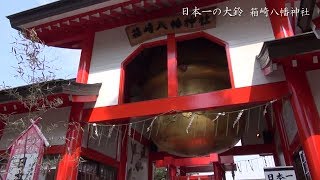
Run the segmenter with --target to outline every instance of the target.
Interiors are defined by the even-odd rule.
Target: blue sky
[[[11,28],[9,21],[6,16],[13,14],[36,7],[48,3],[53,2],[53,0],[11,0],[9,1],[0,1],[0,26],[1,30],[0,37],[0,55],[1,59],[0,76],[0,82],[10,86],[19,86],[25,84],[21,80],[14,77],[15,71],[12,67],[16,65],[16,60],[13,54],[11,54],[12,43],[17,35],[17,31]],[[54,66],[60,70],[56,74],[58,78],[69,79],[75,77],[77,71],[80,54],[80,51],[76,50],[72,50],[57,48],[46,48],[46,58],[54,61]]]

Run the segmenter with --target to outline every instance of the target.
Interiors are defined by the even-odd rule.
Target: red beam
[[[83,120],[89,122],[100,122],[113,120],[117,120],[121,121],[131,117],[138,117],[152,115],[156,115],[172,111],[190,111],[212,109],[229,106],[245,105],[246,104],[270,101],[271,100],[281,98],[287,95],[288,91],[286,82],[275,83],[255,86],[231,89],[200,94],[185,96],[173,97],[132,103],[88,109],[84,110]]]
[[[156,167],[167,167],[168,165],[179,166],[199,166],[208,165],[214,162],[219,162],[219,158],[218,154],[213,153],[208,156],[199,157],[187,158],[181,158],[165,157],[164,160],[160,160],[156,161]]]
[[[177,180],[212,180],[213,176],[209,176],[211,175],[207,176],[181,176],[177,177]]]
[[[103,154],[94,150],[87,148],[81,148],[81,156],[85,157],[92,160],[99,162],[103,164],[117,168],[119,167],[119,162],[114,159]]]
[[[75,95],[77,96],[72,96],[72,102],[79,102],[83,103],[88,102],[94,102],[96,101],[98,96],[97,95],[85,96],[79,96]]]
[[[235,146],[227,151],[224,152],[219,154],[221,156],[225,156],[234,155],[232,156],[239,155],[246,155],[263,154],[271,154],[274,152],[274,148],[273,144],[262,144],[258,145],[253,145],[239,146]]]
[[[287,16],[279,16],[275,14],[277,13],[273,13],[273,14],[269,16],[273,31],[274,35],[276,39],[279,39],[292,36],[294,35],[290,22],[289,17]],[[285,0],[276,0],[278,1],[270,0],[265,0],[266,4],[266,5],[269,10],[274,9],[278,12],[282,9],[285,8]]]
[[[44,153],[45,155],[52,154],[62,154],[64,152],[65,146],[63,145],[56,145],[46,148],[45,149]]]
[[[316,58],[320,59],[320,51],[313,51],[315,52],[311,52],[303,54],[288,56],[284,58],[274,59],[272,60],[275,62],[282,64],[283,66],[292,67],[292,60],[297,60],[297,68],[298,68],[303,71],[309,71],[313,70],[320,69],[320,63],[318,62],[313,62],[313,57],[318,57]]]

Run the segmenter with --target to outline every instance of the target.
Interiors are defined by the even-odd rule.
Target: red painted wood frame
[[[284,70],[288,83],[288,87],[292,93],[291,99],[290,98],[298,129],[299,138],[306,156],[310,172],[312,179],[320,179],[320,171],[317,170],[320,166],[320,123],[320,119],[318,111],[316,106],[314,100],[306,75],[306,72],[298,68],[295,68],[284,66]]]
[[[197,166],[206,165],[210,164],[214,162],[219,162],[220,160],[218,154],[214,153],[207,156],[200,157],[186,158],[174,158],[171,156],[167,156],[162,159],[164,160],[157,160],[155,165],[157,166],[155,167],[165,167],[169,165],[172,165],[176,167],[181,166]]]
[[[316,57],[319,59],[320,59],[320,52],[318,51],[314,51],[316,52],[310,52],[303,54],[295,55],[277,59],[273,59],[273,62],[278,63],[284,66],[288,67],[292,67],[292,60],[296,60],[297,62],[297,68],[302,71],[308,71],[320,69],[320,63],[317,63],[313,62],[313,58]]]
[[[124,104],[125,84],[125,78],[126,74],[125,69],[128,64],[140,53],[146,48],[149,48],[158,46],[167,45],[167,60],[168,82],[168,97],[174,97],[178,96],[178,91],[177,60],[177,51],[176,42],[179,42],[199,38],[204,38],[225,48],[230,80],[231,88],[234,88],[234,81],[230,56],[228,43],[205,32],[201,31],[202,32],[198,32],[180,36],[175,37],[175,34],[169,34],[166,40],[161,40],[143,44],[141,45],[123,61],[121,65],[120,78],[120,84],[119,91],[118,104]]]
[[[81,148],[83,133],[81,126],[83,125],[82,120],[83,107],[84,103],[72,103],[70,115],[69,119],[69,123],[66,136],[66,141],[64,153],[61,160],[60,159],[57,175],[57,179],[69,179],[73,180],[77,179],[78,171],[78,163],[81,153]],[[82,41],[82,48],[79,66],[76,81],[78,83],[87,83],[90,67],[95,33],[89,30],[85,35]]]
[[[219,91],[194,95],[184,96],[166,98],[125,104],[88,109],[85,109],[83,115],[83,120],[89,122],[113,122],[115,123],[128,120],[126,118],[156,115],[169,112],[173,110],[178,112],[185,111],[205,110],[230,106],[247,105],[251,103],[262,103],[281,98],[288,95],[287,82],[278,82],[269,84],[223,90]]]
[[[135,4],[141,3],[141,0],[128,0],[128,1],[97,9],[87,12],[49,22],[32,27],[35,29],[42,29],[41,32],[37,31],[39,37],[48,44],[61,47],[75,48],[73,46],[79,42],[79,34],[83,34],[87,27],[91,27],[96,32],[136,23],[150,20],[176,14],[182,11],[182,8],[188,7],[193,9],[196,5],[199,8],[205,7],[222,2],[227,0],[193,0],[180,3],[174,3],[174,1],[169,1],[165,4],[160,1],[155,1],[155,6],[147,0],[142,0],[146,7],[139,7]],[[119,13],[113,9],[121,8],[124,12]],[[133,6],[131,10],[127,9],[129,5]],[[110,11],[109,15],[104,12]],[[172,6],[167,7],[168,3]],[[99,17],[95,16],[99,13]],[[88,20],[83,17],[88,17]],[[75,21],[76,18],[79,21]]]
[[[274,37],[277,39],[279,39],[292,36],[294,35],[290,21],[288,16],[279,16],[275,13],[274,13],[269,16],[269,17],[273,31]],[[275,10],[278,12],[280,12],[281,8],[285,8],[285,0],[265,0],[266,5],[269,10]],[[272,63],[271,61],[263,70],[264,74],[267,75],[271,73],[273,71],[272,67]]]
[[[214,176],[208,175],[207,176],[205,175],[201,176],[182,176],[176,177],[176,179],[174,180],[212,180]]]
[[[290,21],[288,16],[280,16],[275,13],[274,13],[269,16],[271,23],[274,35],[276,39],[279,39],[292,36],[294,35]],[[267,8],[270,10],[274,9],[278,12],[280,12],[281,8],[285,8],[285,0],[276,0],[278,1],[272,0],[265,0]]]

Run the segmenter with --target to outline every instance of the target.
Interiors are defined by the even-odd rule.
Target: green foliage
[[[154,180],[166,180],[167,178],[166,179],[167,175],[167,169],[165,168],[156,168],[155,171]]]

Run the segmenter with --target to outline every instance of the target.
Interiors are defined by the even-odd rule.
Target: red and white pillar
[[[177,170],[176,166],[172,165],[168,165],[168,175],[170,180],[176,180],[176,176]]]
[[[291,98],[291,102],[293,109],[298,129],[299,138],[306,156],[308,164],[312,179],[316,180],[320,179],[320,173],[319,169],[320,165],[320,119],[308,81],[306,74],[303,70],[299,70],[298,68],[285,67],[284,68],[289,88],[292,94]]]
[[[78,172],[78,164],[80,156],[83,133],[82,128],[81,130],[82,123],[81,121],[82,117],[83,103],[72,103],[71,111],[70,114],[68,127],[66,137],[65,151],[62,155],[62,159],[60,160],[57,175],[57,179],[66,180],[76,180]],[[94,32],[90,32],[84,35],[87,36],[83,40],[81,48],[82,48],[80,60],[76,82],[78,83],[82,83],[86,84],[88,79],[92,53],[94,40]]]
[[[292,94],[291,99],[291,104],[292,104],[298,129],[299,138],[301,143],[307,159],[310,172],[313,179],[320,179],[320,172],[318,169],[320,166],[320,118],[309,86],[307,77],[305,72],[297,67],[295,68],[284,65],[284,69],[289,88]],[[294,35],[292,28],[290,24],[289,18],[284,16],[279,16],[274,14],[270,16],[270,19],[275,37],[277,39],[288,37]],[[285,7],[285,0],[280,0],[276,1],[272,0],[266,0],[266,4],[269,10],[272,9],[279,11],[280,9]]]
[[[290,23],[290,20],[288,16],[282,16],[278,15],[275,13],[274,13],[269,16],[273,31],[275,38],[278,39],[293,36],[294,34],[292,27]],[[281,8],[285,8],[285,0],[265,0],[267,8],[269,8],[268,9],[270,13],[273,9],[274,10],[279,13],[281,9]]]

